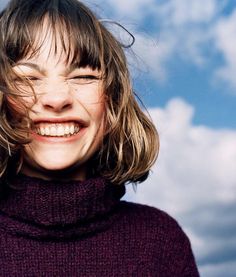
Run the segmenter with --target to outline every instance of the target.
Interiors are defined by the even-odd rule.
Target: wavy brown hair
[[[31,124],[21,93],[19,95],[19,89],[13,80],[14,76],[13,65],[28,55],[36,55],[41,46],[36,41],[46,17],[49,28],[55,36],[59,36],[65,53],[71,62],[78,63],[80,67],[89,66],[102,72],[104,79],[103,83],[105,96],[106,114],[105,134],[101,149],[92,157],[93,170],[104,176],[115,183],[134,182],[140,182],[145,180],[158,154],[159,142],[157,132],[152,122],[139,106],[131,83],[125,55],[121,43],[107,30],[99,19],[83,4],[76,0],[12,0],[0,15],[0,147],[0,179],[15,174],[21,169],[22,147],[31,140],[27,136]],[[54,39],[54,51],[57,51],[56,39]]]

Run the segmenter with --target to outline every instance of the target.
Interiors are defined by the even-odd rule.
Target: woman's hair
[[[57,49],[56,41],[60,40],[68,60],[82,67],[88,66],[101,70],[104,78],[103,85],[106,111],[105,120],[105,135],[100,149],[94,156],[91,162],[93,166],[93,172],[97,172],[115,183],[134,182],[140,182],[146,179],[150,169],[156,159],[158,153],[159,143],[157,132],[152,122],[139,106],[131,84],[126,58],[122,46],[122,42],[118,41],[104,26],[100,20],[83,4],[79,1],[75,0],[12,0],[0,15],[0,142],[0,179],[13,174],[20,170],[22,157],[21,153],[23,145],[31,141],[27,136],[30,126],[28,112],[19,89],[13,80],[16,74],[13,70],[14,65],[23,58],[37,54],[43,43],[39,43],[38,39],[46,18],[47,27],[54,37],[51,47],[56,53]]]

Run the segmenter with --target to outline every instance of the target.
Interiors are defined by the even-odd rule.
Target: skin
[[[22,77],[30,79],[36,95],[36,101],[34,101],[32,96],[24,99],[30,108],[30,117],[33,122],[40,121],[67,121],[71,119],[78,121],[81,128],[78,134],[72,138],[59,138],[55,137],[50,139],[37,135],[33,129],[30,135],[33,141],[24,147],[22,173],[27,175],[44,179],[68,179],[83,180],[87,178],[88,170],[88,161],[99,148],[104,132],[104,104],[101,75],[99,71],[87,67],[83,68],[74,67],[70,63],[66,63],[66,56],[62,49],[60,41],[57,42],[57,53],[53,53],[51,46],[53,42],[52,36],[45,27],[45,33],[39,35],[44,38],[42,46],[37,56],[27,58],[20,60],[14,68],[15,72]],[[30,92],[29,87],[23,87],[23,89]]]

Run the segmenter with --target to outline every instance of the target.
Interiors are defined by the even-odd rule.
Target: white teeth
[[[74,134],[75,129],[74,125],[71,125],[70,128],[70,134]]]
[[[40,127],[40,131],[41,135],[44,135],[45,133],[45,131],[43,127]]]
[[[68,125],[66,125],[65,128],[65,134],[68,135],[70,134],[70,129]]]
[[[63,126],[60,125],[57,129],[57,136],[63,136],[64,134],[64,130]]]
[[[46,136],[56,136],[58,137],[67,136],[65,137],[78,133],[80,129],[78,125],[75,123],[61,123],[57,124],[53,123],[42,123],[37,127],[36,131],[39,135]]]
[[[50,136],[56,136],[57,132],[57,130],[56,126],[51,126],[50,129]]]
[[[50,129],[47,125],[45,128],[45,135],[49,136],[50,134]]]

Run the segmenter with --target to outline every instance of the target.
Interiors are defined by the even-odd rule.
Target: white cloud
[[[225,81],[229,83],[232,87],[236,88],[236,81],[235,77],[236,67],[236,46],[235,48],[236,42],[236,10],[234,10],[234,11],[231,15],[227,17],[221,18],[216,26],[215,31],[215,38],[216,46],[219,51],[223,56],[225,63],[216,73],[218,77],[222,78]]]
[[[126,26],[136,36],[136,42],[133,49],[140,58],[140,60],[145,61],[145,71],[151,74],[154,80],[160,81],[164,81],[168,79],[169,63],[177,57],[183,60],[198,66],[203,66],[209,58],[205,51],[205,47],[212,38],[212,34],[211,29],[215,19],[220,12],[225,2],[217,0],[205,0],[203,5],[199,0],[178,0],[180,1],[170,0],[163,1],[155,0],[140,0],[124,1],[106,0],[106,9],[109,10],[109,16],[113,19],[117,20]],[[142,30],[142,25],[145,26],[144,21],[149,21],[151,27],[147,30]],[[114,34],[118,34],[115,29]]]
[[[159,81],[162,82],[167,80],[167,71],[164,65],[169,58],[174,48],[175,40],[168,39],[167,37],[159,40],[143,34],[139,33],[135,35],[135,43],[133,47],[133,52],[128,53],[128,59],[132,69],[133,76],[137,75],[133,72],[141,70],[144,73],[146,73]]]
[[[127,196],[129,200],[147,204],[166,210],[172,215],[179,220],[190,237],[198,260],[201,266],[204,262],[204,270],[210,270],[211,266],[216,263],[214,256],[217,254],[219,260],[227,251],[236,250],[236,233],[235,235],[236,222],[234,212],[236,208],[236,173],[235,169],[236,159],[236,130],[219,130],[213,129],[203,126],[194,126],[192,122],[194,111],[193,107],[180,99],[172,99],[164,109],[159,108],[151,109],[149,111],[160,133],[161,149],[159,158],[150,177],[145,183],[138,185],[137,193],[132,192],[132,188],[129,188]],[[234,230],[232,234],[225,239],[225,234],[230,230]],[[226,263],[230,262],[226,259]]]
[[[224,276],[231,277],[235,277],[236,268],[236,264],[234,260],[233,262],[229,262],[221,264],[222,263],[218,264],[210,265],[203,266],[202,271],[202,276],[215,277],[220,277]]]
[[[122,18],[128,17],[129,20],[137,19],[142,20],[146,18],[150,18],[150,16],[154,16],[157,21],[160,20],[158,16],[163,16],[163,23],[171,23],[175,25],[180,25],[184,24],[193,23],[209,22],[214,17],[224,4],[226,0],[205,0],[203,5],[200,0],[177,0],[168,0],[164,1],[158,0],[128,0],[130,1],[122,0],[118,1],[114,0],[108,0],[104,1],[111,11],[113,15]]]
[[[121,1],[113,0],[106,0],[107,4],[112,8],[112,12],[116,14],[118,16],[123,18],[128,16],[139,20],[145,18],[145,16],[151,12],[154,5],[155,6],[157,1],[153,0],[132,0],[126,1],[128,0],[119,0]]]
[[[206,23],[213,19],[218,12],[220,7],[222,7],[222,0],[221,3],[217,0],[208,0],[204,1],[204,5],[200,0],[182,0],[178,1],[174,0],[170,0],[163,3],[160,8],[163,14],[163,15],[167,15],[166,20],[168,23],[166,24],[171,24],[179,26],[194,23]]]
[[[174,198],[178,205],[174,204],[170,201],[163,201],[167,208],[176,214],[184,212],[186,207],[186,203],[196,206],[200,203],[210,204],[216,201],[223,203],[236,200],[236,173],[235,169],[236,159],[236,132],[228,130],[216,130],[201,126],[192,126],[192,119],[194,112],[193,107],[189,105],[181,99],[173,99],[168,104],[165,109],[150,109],[149,111],[160,133],[161,147],[159,161],[154,168],[154,172],[150,178],[151,186],[158,190],[158,186],[161,185],[159,181],[155,182],[156,178],[161,178],[163,185],[164,183],[163,192],[167,194],[167,197]],[[146,187],[142,185],[140,188],[140,193],[137,198],[142,201],[146,198],[146,194],[150,200],[150,192],[145,191]],[[178,194],[179,188],[185,188],[186,195],[182,193]],[[168,194],[171,188],[178,191],[176,193]],[[191,195],[197,197],[194,204]],[[162,203],[162,197],[157,199],[159,203]],[[207,190],[211,191],[208,196]]]
[[[223,14],[223,9],[229,4],[229,0],[205,0],[203,4],[200,0],[168,0],[164,1],[156,0],[140,0],[124,1],[106,0],[107,8],[112,19],[118,20],[129,28],[129,24],[134,24],[136,28],[132,30],[137,39],[134,49],[140,57],[146,64],[146,68],[152,75],[154,80],[162,81],[168,79],[169,65],[172,60],[176,60],[177,57],[188,63],[204,69],[209,65],[209,69],[212,70],[212,76],[216,81],[225,82],[234,89],[236,88],[236,81],[235,77],[236,65],[236,48],[234,47],[236,42],[236,9],[232,14],[226,15]],[[145,35],[140,30],[146,20],[150,23],[151,28],[145,32],[149,35]],[[219,60],[218,53],[223,58],[224,65],[216,65],[215,60]]]

